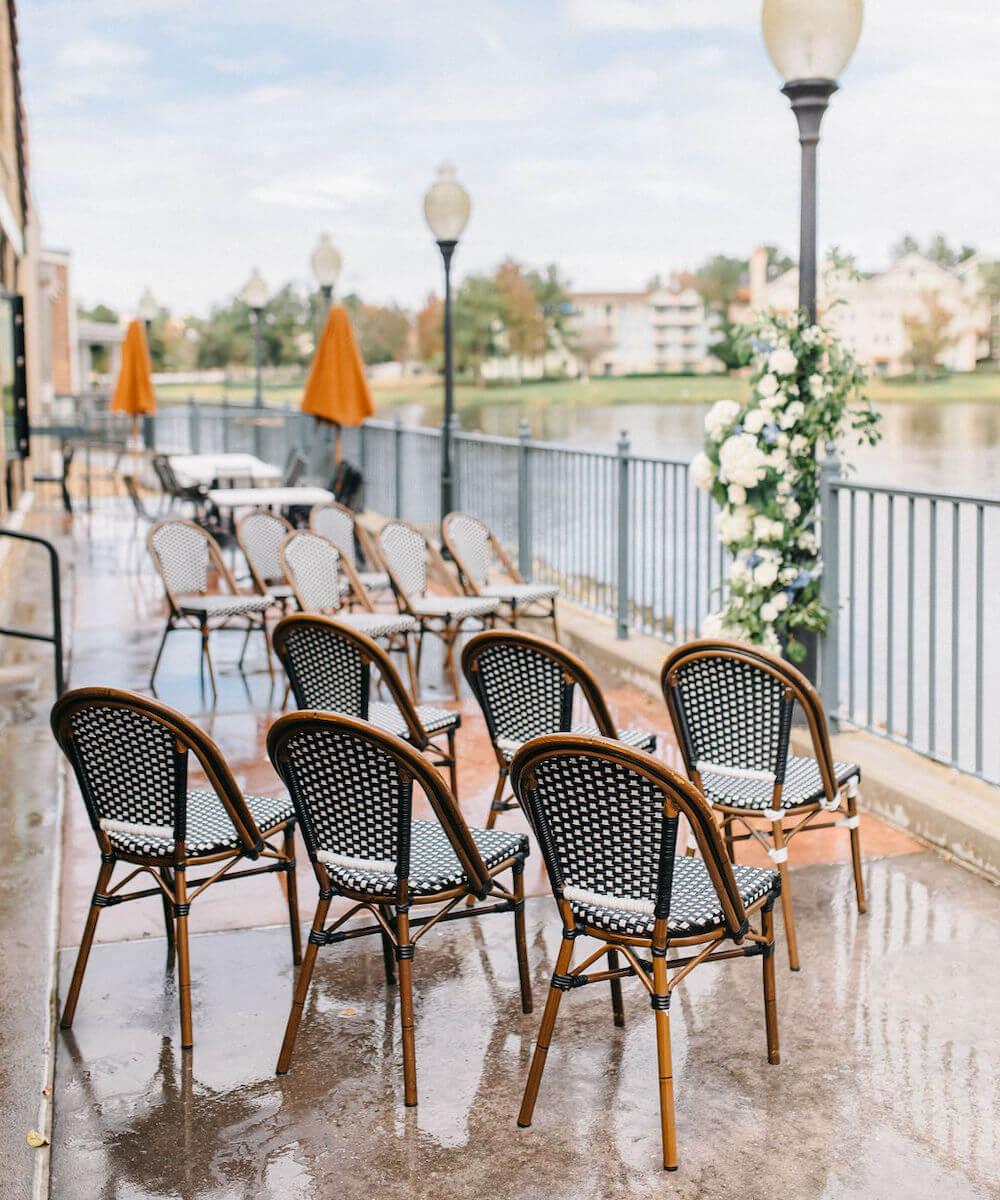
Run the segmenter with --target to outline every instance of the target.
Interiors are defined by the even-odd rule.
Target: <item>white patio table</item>
[[[278,486],[274,487],[228,488],[211,489],[207,494],[209,501],[220,509],[231,510],[239,508],[265,508],[310,507],[331,502],[335,499],[333,493],[323,488],[308,486],[298,486],[288,487]]]
[[[184,486],[199,485],[209,486],[218,481],[251,480],[264,484],[282,479],[282,469],[251,454],[231,452],[230,453],[170,455],[169,460],[178,479]]]

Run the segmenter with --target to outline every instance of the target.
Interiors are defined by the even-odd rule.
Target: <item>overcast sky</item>
[[[455,260],[458,273],[491,268],[508,254],[535,266],[556,260],[578,289],[640,287],[652,273],[693,267],[713,252],[745,255],[763,241],[797,247],[798,177],[794,122],[760,38],[760,0],[281,0],[22,0],[18,7],[32,185],[47,245],[72,250],[78,299],[132,309],[146,284],[174,310],[198,312],[238,290],[255,265],[271,285],[309,278],[308,258],[320,231],[329,231],[345,260],[340,289],[415,306],[439,283],[439,258],[423,220],[422,197],[440,160],[451,157],[472,197],[472,218]],[[1000,253],[1000,22],[994,0],[953,0],[948,6],[905,0],[869,0],[861,42],[823,125],[820,244],[854,251],[863,267],[878,268],[900,232],[935,233]]]

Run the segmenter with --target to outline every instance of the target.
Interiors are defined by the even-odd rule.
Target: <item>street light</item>
[[[263,406],[261,374],[262,370],[262,351],[261,334],[262,312],[269,298],[268,288],[258,269],[255,268],[250,278],[244,286],[240,294],[242,299],[252,311],[254,320],[255,402],[257,407]]]
[[[452,510],[452,463],[451,426],[454,409],[452,349],[452,321],[450,267],[453,254],[470,216],[471,204],[469,195],[456,179],[454,165],[448,161],[438,168],[438,179],[424,196],[424,212],[427,223],[437,243],[443,260],[445,284],[444,311],[444,354],[445,400],[442,430],[441,501],[441,521]]]
[[[341,256],[332,243],[329,235],[323,232],[310,260],[312,269],[321,289],[324,301],[324,307],[328,310],[332,302],[333,292],[341,270],[342,262]]]
[[[150,289],[147,287],[139,300],[137,314],[144,323],[148,342],[152,323],[158,312],[158,304]]]
[[[774,65],[785,81],[782,91],[789,99],[798,124],[801,153],[801,189],[799,279],[799,307],[806,310],[812,323],[816,318],[816,153],[821,122],[831,96],[838,88],[836,78],[848,64],[859,39],[863,16],[863,0],[764,0],[762,14],[762,33],[767,51]]]

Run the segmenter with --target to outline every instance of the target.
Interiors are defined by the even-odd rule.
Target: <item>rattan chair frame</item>
[[[415,945],[427,931],[444,922],[495,913],[513,913],[522,1012],[532,1012],[532,997],[525,928],[523,874],[527,851],[513,855],[491,868],[486,866],[453,796],[442,777],[416,748],[362,720],[325,713],[300,712],[284,715],[270,729],[267,742],[269,759],[287,787],[294,803],[319,890],[319,898],[295,992],[276,1069],[278,1075],[288,1072],[319,947],[375,934],[381,938],[387,985],[394,982],[393,959],[398,968],[404,1079],[404,1104],[409,1107],[417,1105],[412,968]],[[407,876],[398,876],[395,889],[381,896],[334,886],[324,863],[317,857],[308,805],[297,782],[289,748],[290,739],[302,732],[326,729],[373,745],[392,759],[410,798],[415,782],[428,800],[468,879],[467,886],[418,896],[411,895]],[[335,894],[352,902],[349,910],[326,927],[330,904]],[[362,911],[370,913],[376,923],[360,927],[343,928],[350,919]],[[436,906],[429,915],[410,918],[411,906]],[[409,829],[410,803],[398,812],[398,820]],[[498,876],[508,869],[513,873],[510,887],[499,882]]]
[[[527,582],[490,527],[478,517],[459,510],[446,515],[442,524],[442,534],[444,542],[458,570],[460,583],[466,595],[483,596],[480,584],[464,559],[450,528],[456,519],[472,520],[480,525],[487,537],[488,545],[511,583],[522,584]],[[501,599],[501,618],[516,629],[521,618],[551,621],[553,641],[559,642],[556,608],[557,596],[550,599],[529,601],[519,613],[516,599],[510,602]]]
[[[288,584],[287,578],[283,575],[279,578],[265,578],[261,573],[242,531],[245,522],[252,518],[264,516],[281,524],[285,530],[285,537],[294,532],[294,528],[288,520],[280,514],[268,509],[256,508],[242,515],[236,524],[235,533],[238,544],[247,563],[255,590],[261,595],[272,595],[271,588],[275,585]],[[295,597],[272,596],[275,605],[283,615],[287,612],[289,602]]]
[[[416,655],[416,672],[419,679],[424,634],[431,634],[441,640],[444,651],[445,664],[455,700],[459,699],[458,675],[454,658],[454,648],[467,620],[473,620],[488,628],[492,628],[496,617],[496,612],[473,616],[461,615],[452,617],[414,612],[411,596],[403,585],[384,548],[383,541],[386,530],[393,526],[404,526],[422,539],[429,566],[441,580],[449,580],[451,577],[438,550],[422,532],[412,523],[397,519],[385,523],[379,531],[377,538],[378,552],[389,576],[395,598],[400,612],[413,616],[419,624]]]
[[[509,779],[511,762],[501,749],[499,733],[489,693],[483,682],[478,661],[484,651],[505,647],[527,650],[549,658],[561,668],[563,677],[563,692],[561,702],[562,729],[549,732],[569,732],[572,716],[575,688],[579,688],[601,736],[616,740],[620,737],[598,682],[582,660],[557,643],[522,630],[486,630],[471,637],[463,649],[461,660],[462,671],[481,709],[498,766],[498,776],[487,817],[486,828],[493,828],[499,814],[518,808],[517,798],[513,794],[505,800],[504,793]]]
[[[856,785],[837,783],[824,708],[816,689],[802,673],[784,660],[760,648],[719,639],[700,639],[680,646],[667,657],[661,670],[661,687],[687,773],[701,791],[705,792],[678,685],[680,672],[692,662],[709,659],[734,661],[751,667],[777,680],[784,688],[778,738],[777,766],[769,810],[757,810],[717,803],[712,806],[720,816],[723,835],[730,858],[734,862],[735,842],[753,840],[762,846],[782,874],[782,906],[790,969],[798,971],[800,964],[787,858],[789,844],[799,833],[844,826],[849,833],[857,912],[867,912],[863,875]],[[797,701],[804,713],[826,800],[783,808],[782,789],[789,748],[793,709]],[[817,822],[820,816],[829,816],[834,819]],[[733,825],[743,828],[743,833],[734,832]]]
[[[518,1127],[530,1127],[554,1026],[564,991],[610,980],[617,1024],[622,1024],[621,979],[637,977],[650,996],[656,1025],[663,1168],[672,1172],[678,1168],[669,1021],[671,995],[676,985],[701,963],[762,956],[765,1030],[769,1064],[780,1063],[775,981],[773,908],[782,884],[778,874],[770,890],[745,907],[710,806],[689,781],[643,752],[608,739],[558,733],[534,739],[519,750],[512,763],[512,783],[539,842],[563,926],[561,941],[518,1118]],[[622,767],[662,792],[664,822],[659,850],[653,930],[650,938],[616,933],[579,922],[563,892],[564,877],[548,818],[537,797],[537,770],[542,761],[582,757],[597,759]],[[707,872],[718,896],[723,923],[692,936],[669,937],[670,900],[679,817],[684,815],[698,843]],[[572,967],[575,940],[583,935],[601,942],[600,948]],[[606,971],[590,969],[604,957],[608,959]],[[751,929],[750,917],[760,915],[760,930]],[[639,949],[650,950],[650,960],[638,957]],[[668,959],[668,950],[680,949],[682,954]]]
[[[61,1029],[71,1028],[101,909],[158,895],[162,901],[167,941],[168,967],[177,967],[182,1049],[191,1049],[193,1038],[188,920],[191,904],[212,884],[256,875],[277,873],[283,876],[294,964],[302,960],[295,864],[295,817],[259,829],[219,748],[193,721],[157,700],[113,688],[88,687],[65,693],[52,707],[50,721],[54,737],[72,764],[100,851],[100,866],[61,1020]],[[152,720],[171,733],[175,741],[175,830],[183,831],[186,821],[186,781],[189,756],[193,754],[231,820],[240,844],[236,850],[209,854],[188,853],[183,837],[175,838],[172,859],[125,853],[116,849],[100,823],[97,804],[72,732],[72,719],[80,711],[99,707],[130,710]],[[150,874],[156,886],[129,891],[121,890],[141,874]],[[119,864],[134,868],[112,887],[112,875]],[[209,868],[205,877],[189,878],[189,869]],[[263,861],[263,866],[236,868],[246,861]]]
[[[167,620],[154,661],[148,686],[155,692],[155,679],[168,636],[179,628],[198,629],[201,635],[200,678],[204,680],[204,668],[207,663],[213,698],[217,698],[215,674],[209,647],[210,632],[234,628],[245,628],[245,635],[237,668],[242,671],[249,639],[253,632],[260,631],[264,641],[268,673],[273,680],[273,668],[265,612],[234,614],[214,618],[208,614],[185,609],[170,586],[165,568],[154,544],[157,532],[166,526],[179,525],[197,531],[205,540],[211,565],[225,589],[225,593],[238,597],[242,595],[215,539],[204,527],[192,520],[168,517],[153,524],[147,534],[147,548],[165,589],[168,606]]]
[[[368,564],[370,572],[362,571],[356,560],[353,547],[350,556],[361,580],[369,594],[386,590],[385,586],[375,587],[365,579],[365,575],[383,575],[387,573],[378,553],[373,540],[353,510],[336,500],[324,504],[316,505],[309,512],[309,529],[323,536],[327,536],[317,527],[323,510],[333,510],[341,514],[350,521],[356,545],[360,550],[362,562]]]

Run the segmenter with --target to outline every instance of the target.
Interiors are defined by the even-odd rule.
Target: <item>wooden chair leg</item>
[[[181,1049],[191,1049],[193,1045],[190,960],[188,926],[188,908],[185,871],[177,870],[175,874],[175,890],[176,902],[174,908],[176,925],[178,987],[181,1028]]]
[[[677,1154],[669,1016],[669,997],[666,957],[653,954],[653,989],[652,998],[656,1030],[663,1166],[666,1171],[676,1171],[678,1165]]]
[[[614,1025],[620,1028],[625,1026],[621,980],[616,978],[610,981]],[[619,969],[620,965],[619,956],[617,950],[611,949],[607,953],[608,969],[614,971]]]
[[[562,990],[553,983],[550,987],[547,999],[517,1122],[520,1128],[530,1127],[550,1043],[562,996]],[[573,948],[573,940],[563,936],[553,976],[566,974],[569,966]]]
[[[486,828],[491,829],[494,827],[497,817],[502,810],[501,805],[501,798],[508,777],[506,772],[501,772],[493,795],[486,822]]]
[[[86,921],[77,957],[60,1024],[63,1029],[71,1028],[82,983],[102,906],[92,900]],[[95,898],[104,894],[112,875],[114,864],[114,860],[110,862],[102,862],[95,886]]]
[[[415,704],[420,704],[419,693],[418,676],[415,670],[413,658],[411,650],[409,633],[402,634],[403,652],[405,656],[410,685],[411,694]]]
[[[527,1014],[533,1012],[533,1000],[527,952],[524,906],[524,859],[518,858],[513,865],[513,889],[515,900],[514,919],[516,948],[522,1007],[522,1012]]]
[[[290,1011],[276,1069],[278,1075],[284,1074],[288,1071],[301,1019],[305,1001],[311,981],[319,948],[317,943],[310,938],[307,944],[300,972],[297,979]],[[312,926],[312,933],[319,935],[324,929],[331,898],[320,896]]]
[[[149,682],[150,689],[154,687],[155,679],[168,635],[172,631],[174,627],[172,618],[168,618],[155,658]]]
[[[735,864],[735,851],[732,827],[733,817],[725,816],[722,822],[722,830],[724,843],[727,855],[731,863]]]
[[[161,893],[167,944],[167,970],[173,970],[176,962],[176,941],[172,902],[166,893]],[[165,867],[159,871],[161,880],[167,889],[173,894],[174,888],[174,880],[173,873],[170,869]]]
[[[247,627],[239,658],[237,664],[237,669],[242,671],[243,669],[247,647],[254,628],[252,621],[248,617],[247,622]]]
[[[774,949],[774,929],[773,910],[769,901],[762,911],[762,934],[768,941],[768,946],[763,959],[763,983],[766,1037],[768,1062],[775,1065],[780,1063],[780,1055],[776,1000]]]
[[[773,821],[771,826],[775,860],[781,877],[782,890],[781,897],[790,969],[797,972],[800,967],[787,861],[787,848],[784,840],[782,820]]]
[[[217,699],[217,690],[213,666],[210,652],[209,641],[209,627],[204,621],[201,625],[201,646],[202,662],[207,664],[212,691],[213,699]]]
[[[555,601],[553,600],[552,604],[551,617],[553,632],[553,640],[558,643],[559,641]]]
[[[450,729],[447,734],[448,754],[449,761],[448,768],[450,785],[452,793],[457,802],[458,798],[457,775],[456,745],[455,747],[455,729]]]
[[[847,800],[847,805],[848,818],[851,823],[849,829],[851,852],[857,907],[859,913],[867,912],[867,907],[862,870],[862,864],[860,840],[860,833],[857,823],[858,819],[856,799],[856,789],[848,785]]]
[[[274,669],[271,648],[271,641],[267,626],[266,617],[262,614],[260,627],[264,642],[266,663],[269,675],[272,681],[274,678]]]
[[[455,701],[459,700],[459,686],[453,651],[459,632],[459,625],[449,625],[444,632],[442,639],[444,647],[445,661]]]
[[[404,1105],[411,1108],[417,1105],[416,1067],[412,981],[412,962],[413,948],[409,938],[408,914],[400,910],[397,914],[397,941],[396,953],[399,984],[399,992],[404,1078]]]
[[[294,825],[285,829],[283,836],[283,853],[288,865],[284,873],[286,898],[288,907],[290,932],[294,965],[300,965],[302,958],[300,924],[298,908],[295,856]]]
[[[391,986],[396,982],[395,973],[395,948],[391,938],[382,930],[381,935],[384,968],[386,984]],[[382,906],[380,910],[384,918],[391,924],[393,920],[391,909],[387,906]]]

